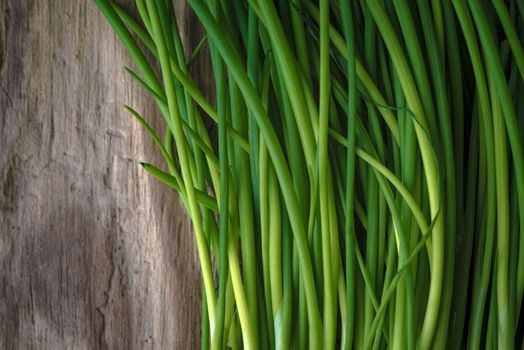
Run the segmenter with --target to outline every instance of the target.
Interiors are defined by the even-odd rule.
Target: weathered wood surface
[[[122,66],[131,64],[122,46],[105,20],[90,0],[0,0],[0,349],[190,349],[199,346],[200,274],[190,224],[174,193],[146,175],[137,164],[138,159],[158,164],[161,158],[143,129],[122,108],[123,102],[132,105],[151,119],[156,128],[160,127],[159,116],[151,100],[122,70]],[[185,27],[192,27],[194,21],[183,5],[179,5]]]

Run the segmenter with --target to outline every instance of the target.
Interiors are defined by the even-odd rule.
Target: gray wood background
[[[200,274],[191,226],[175,194],[147,175],[137,164],[138,159],[159,164],[160,156],[140,125],[122,109],[124,103],[134,106],[152,121],[157,130],[161,127],[159,116],[152,102],[121,68],[131,64],[122,46],[94,4],[88,0],[0,0],[0,349],[189,349],[199,347]],[[179,0],[177,6],[188,43],[198,39],[195,21]],[[119,1],[132,11],[132,0]]]

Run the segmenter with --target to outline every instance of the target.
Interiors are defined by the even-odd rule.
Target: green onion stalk
[[[138,106],[124,108],[142,125],[162,156],[165,164],[139,163],[146,172],[175,191],[191,219],[202,274],[201,349],[439,349],[518,348],[524,346],[522,302],[524,290],[524,82],[524,6],[522,1],[452,0],[360,0],[186,0],[190,15],[198,20],[202,37],[188,43],[179,25],[172,0],[138,0],[125,8],[111,0],[93,0],[114,30],[134,63],[123,70],[154,100],[163,120],[162,130],[154,130]],[[197,76],[194,65],[204,66],[210,74]]]

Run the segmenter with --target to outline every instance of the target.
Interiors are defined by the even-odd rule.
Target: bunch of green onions
[[[183,45],[171,0],[135,0],[140,22],[111,0],[95,0],[132,57],[137,70],[125,69],[154,98],[166,123],[161,139],[138,112],[125,106],[147,130],[165,159],[165,170],[140,162],[146,171],[177,191],[192,220],[203,278],[201,343],[203,349],[462,349],[511,349],[524,346],[522,304],[524,277],[524,12],[524,1],[434,0],[187,0],[206,33],[192,53]],[[210,57],[216,94],[209,100],[190,74],[193,61]],[[211,120],[216,126],[218,137],[211,137],[206,126]]]

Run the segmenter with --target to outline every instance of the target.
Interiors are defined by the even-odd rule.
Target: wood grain
[[[174,193],[146,175],[137,164],[138,159],[161,165],[159,154],[143,129],[121,108],[124,103],[132,105],[151,121],[155,128],[161,128],[159,115],[151,100],[122,70],[122,66],[131,64],[122,46],[105,20],[91,1],[49,0],[0,0],[0,349],[191,349],[199,346],[200,274],[191,226]],[[195,22],[182,4],[177,5],[189,41],[196,35]],[[132,11],[131,1],[122,1]]]

